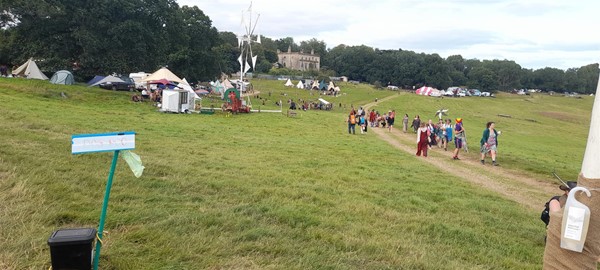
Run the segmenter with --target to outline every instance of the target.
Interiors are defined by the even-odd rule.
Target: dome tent
[[[56,84],[71,85],[74,83],[74,77],[72,73],[66,70],[59,70],[61,71],[57,71],[51,78],[50,81],[52,84]]]

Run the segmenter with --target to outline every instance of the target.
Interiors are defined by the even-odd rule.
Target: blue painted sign
[[[135,149],[135,132],[131,131],[126,132],[121,132],[98,134],[86,134],[72,135],[72,154],[78,154],[96,152],[105,152],[121,150],[130,150]]]

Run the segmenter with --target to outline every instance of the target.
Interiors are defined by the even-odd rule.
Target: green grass
[[[372,89],[365,85],[341,87],[346,95],[324,98],[348,108],[335,107],[334,112],[316,111],[301,112],[298,118],[289,118],[277,113],[258,113],[228,117],[220,113],[213,115],[182,115],[158,113],[152,105],[131,103],[130,94],[77,86],[56,86],[43,82],[13,79],[0,79],[0,239],[0,269],[46,269],[50,264],[49,248],[46,242],[53,230],[69,227],[97,227],[111,157],[110,153],[70,155],[70,139],[72,134],[135,130],[137,134],[135,152],[141,156],[146,170],[141,178],[135,178],[124,161],[118,163],[105,228],[107,232],[100,263],[102,269],[541,269],[544,230],[537,210],[529,209],[449,175],[398,150],[374,136],[348,136],[344,119],[350,104],[357,106],[391,95],[399,95],[392,100],[378,104],[380,110],[395,108],[398,113],[430,115],[440,107],[450,108],[451,117],[463,116],[471,141],[478,140],[484,121],[495,120],[504,133],[500,139],[500,160],[503,166],[545,177],[552,168],[572,177],[578,172],[584,148],[592,99],[579,100],[544,96],[522,97],[504,96],[494,99],[435,99]],[[283,82],[254,80],[254,85],[264,98],[270,90],[273,97],[316,99],[307,91],[285,88]],[[561,112],[566,118],[557,119],[541,112]],[[498,113],[511,114],[511,119],[493,117]]]

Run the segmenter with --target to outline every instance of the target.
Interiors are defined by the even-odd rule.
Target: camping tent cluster
[[[11,73],[13,77],[21,77],[29,79],[50,80],[39,68],[36,62],[31,58],[30,58],[22,65],[15,69]],[[51,77],[50,82],[54,84],[58,84],[71,85],[74,83],[74,78],[72,73],[68,71],[63,70],[58,71]]]
[[[284,85],[284,86],[289,87],[295,87],[299,89],[314,90],[325,91],[331,93],[329,94],[338,95],[341,90],[339,86],[336,86],[331,80],[328,84],[323,80],[320,82],[316,80],[310,81],[312,80],[299,80],[297,84],[295,84],[289,79],[287,79],[285,84]]]

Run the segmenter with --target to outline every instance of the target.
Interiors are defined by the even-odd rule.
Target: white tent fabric
[[[301,89],[305,88],[304,87],[304,85],[302,81],[300,80],[296,86],[296,88]]]
[[[311,89],[319,89],[319,82],[316,80],[314,80],[311,86]]]
[[[35,79],[48,80],[49,78],[41,72],[36,63],[30,58],[27,62],[20,66],[16,69],[12,71],[12,75],[15,76],[23,76],[29,79]]]
[[[318,100],[323,103],[327,105],[331,103],[321,98],[318,99]]]
[[[232,88],[234,88],[234,87],[231,82],[227,79],[225,79],[222,83],[222,84],[225,88],[225,90]]]
[[[289,78],[288,78],[285,84],[283,85],[287,87],[292,87],[293,85],[293,84]]]
[[[336,86],[334,89],[335,92],[339,92],[342,90],[338,87],[340,86]]]
[[[328,86],[328,92],[330,90],[334,90],[335,89],[335,85],[334,85],[333,81],[330,81],[329,85]]]
[[[101,80],[87,87],[90,87],[105,83],[120,82],[124,82],[123,80],[117,77],[110,75]]]
[[[146,82],[158,80],[165,79],[172,82],[178,82],[178,83],[182,82],[182,79],[181,79],[170,71],[170,70],[165,67],[162,67],[162,68],[156,71],[147,77],[142,80],[142,82]]]

